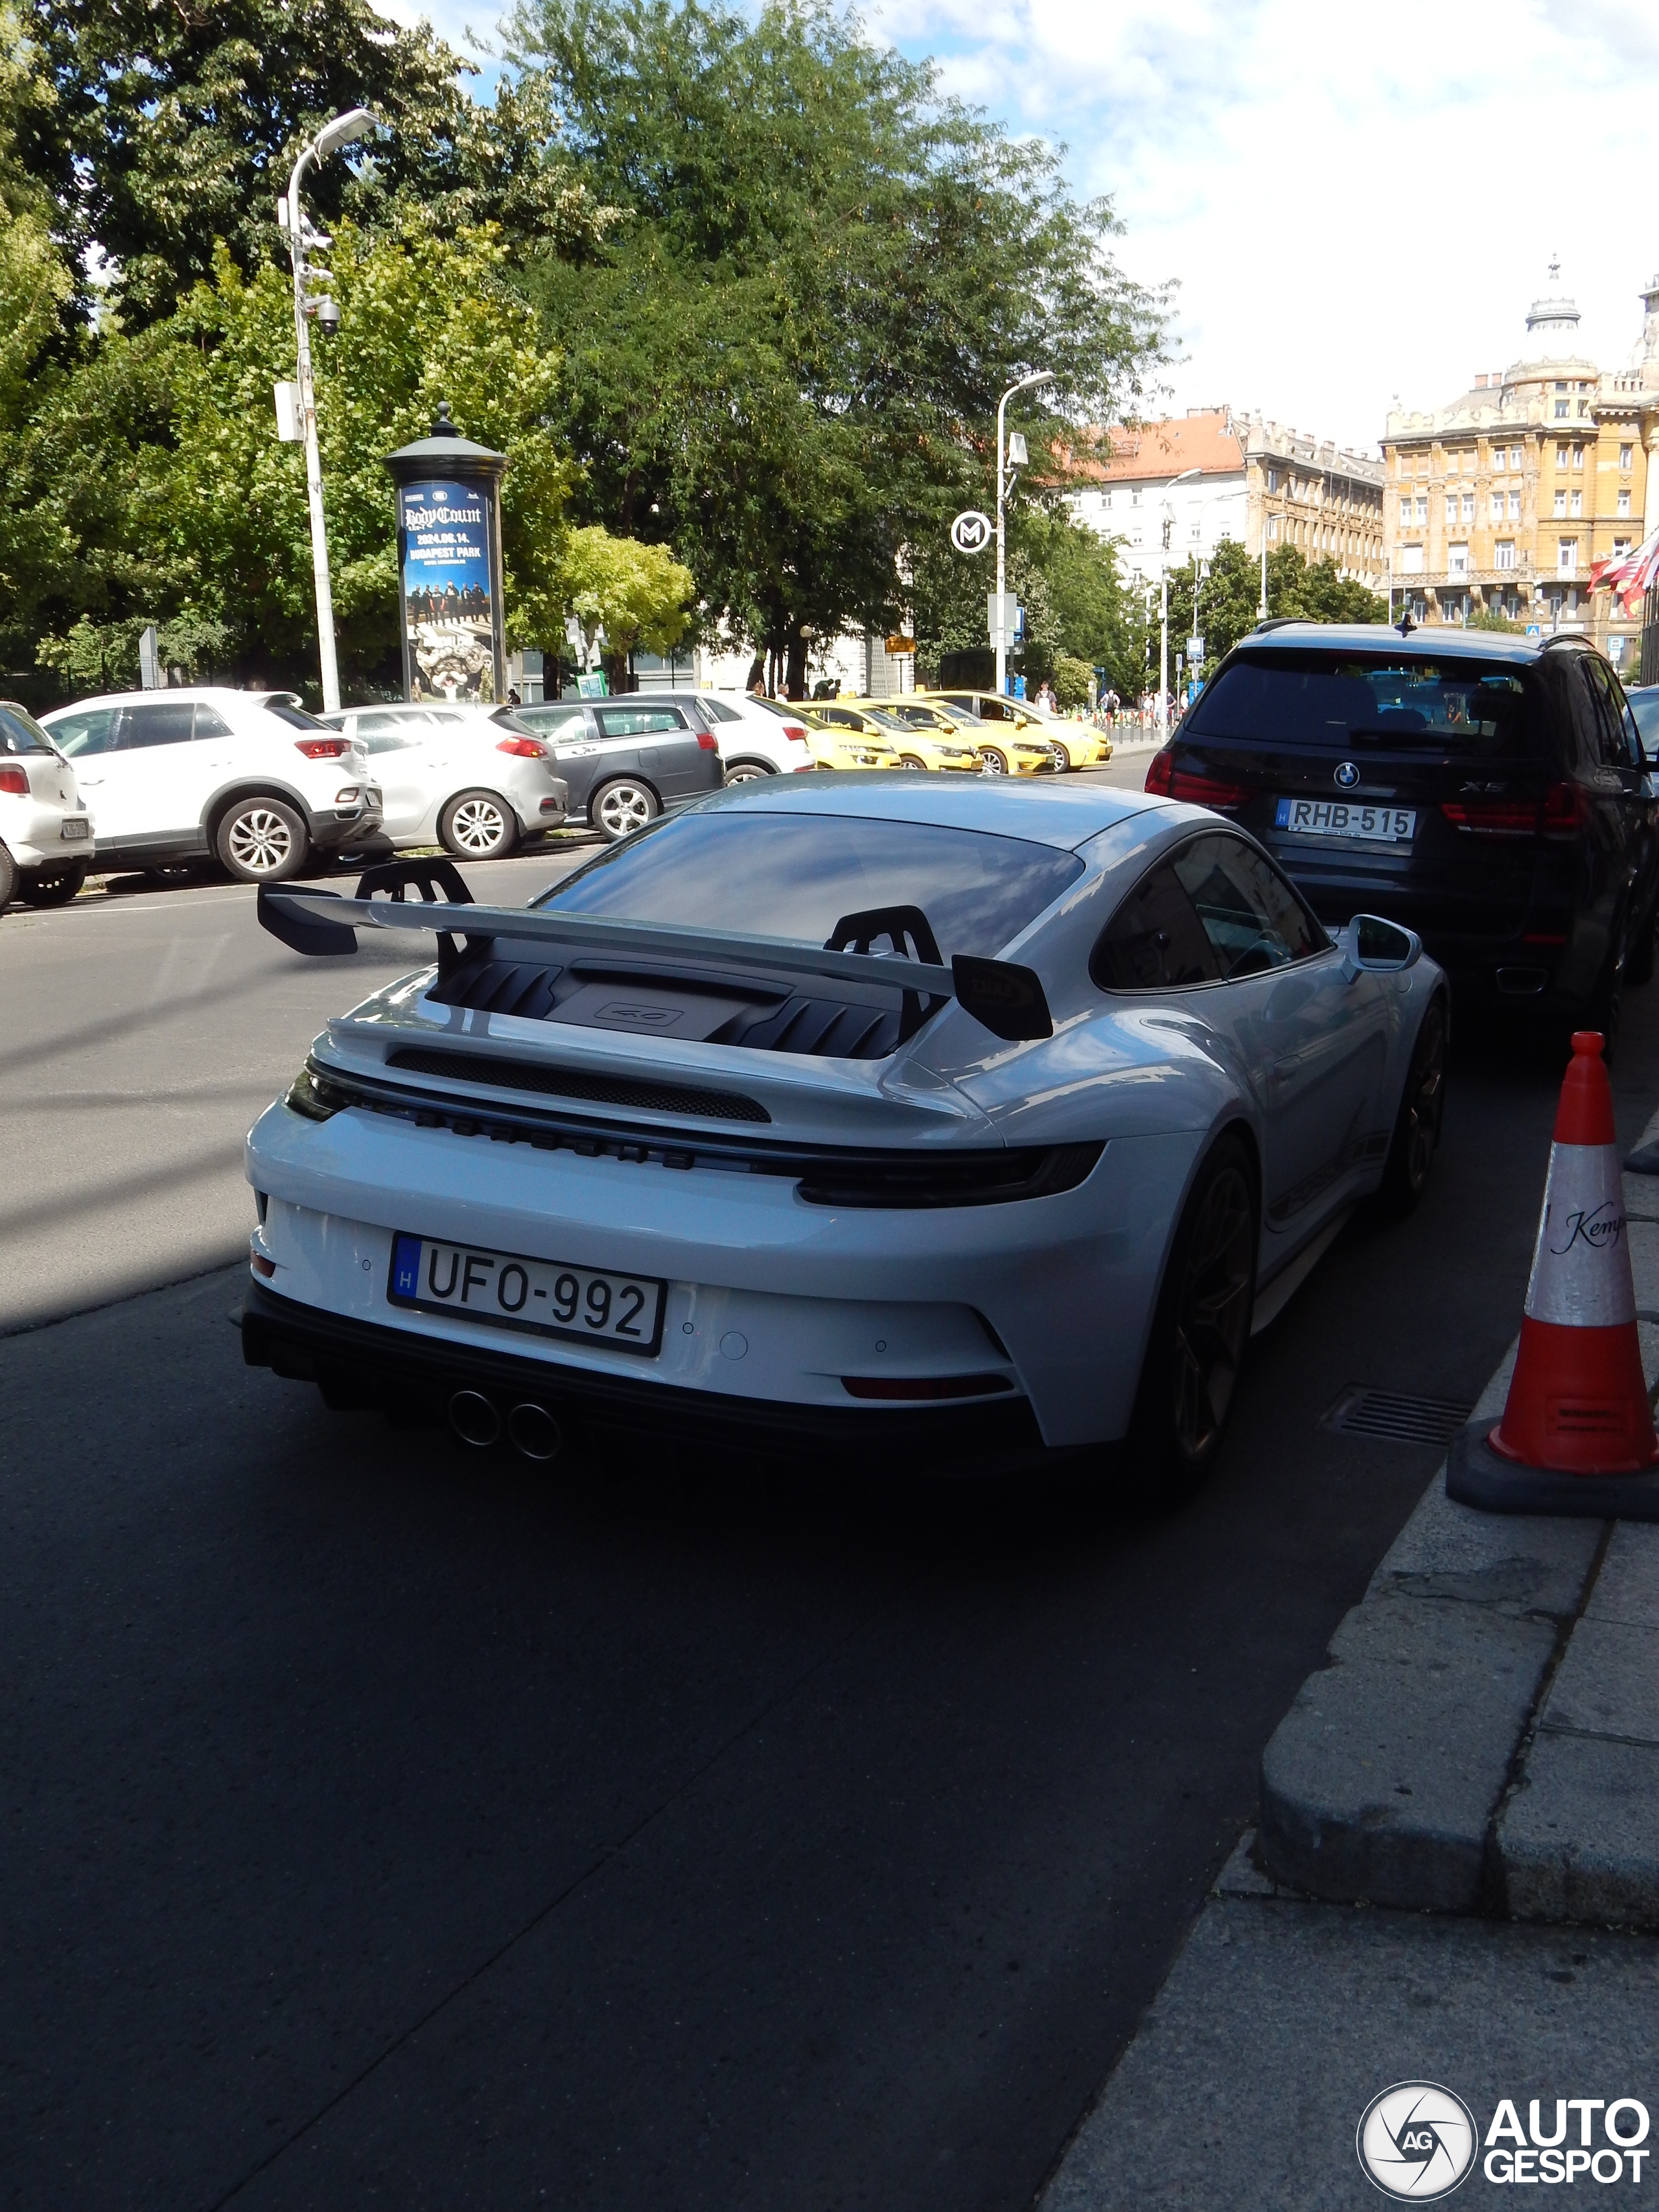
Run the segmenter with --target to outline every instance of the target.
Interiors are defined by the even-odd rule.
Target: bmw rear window
[[[665,818],[605,852],[537,902],[560,909],[824,944],[844,916],[879,908],[913,906],[923,909],[946,961],[957,952],[994,957],[1082,873],[1084,863],[1073,854],[996,834],[852,817],[696,811]]]
[[[1273,747],[1347,748],[1369,744],[1511,758],[1530,753],[1525,670],[1509,664],[1431,653],[1255,652],[1230,663],[1199,697],[1182,726],[1184,739],[1230,738]]]

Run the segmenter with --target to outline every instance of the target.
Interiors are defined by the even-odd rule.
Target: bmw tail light
[[[1174,772],[1173,756],[1170,749],[1165,746],[1156,752],[1148,764],[1144,787],[1147,793],[1158,796],[1170,796]]]
[[[539,741],[530,738],[514,735],[497,742],[495,749],[511,756],[533,759],[544,759],[548,757],[547,747]]]
[[[698,730],[696,734],[699,749],[718,752],[719,749],[718,741],[713,732],[706,730]]]
[[[1248,787],[1176,768],[1172,775],[1170,796],[1176,799],[1212,808],[1231,808],[1242,805],[1250,795]]]
[[[1469,834],[1486,836],[1533,837],[1540,825],[1540,807],[1536,798],[1499,797],[1496,798],[1468,798],[1443,803],[1442,812],[1456,829]]]
[[[312,760],[339,759],[351,750],[351,741],[343,737],[318,738],[303,738],[296,741],[296,749],[306,757]]]
[[[1569,838],[1577,836],[1585,818],[1586,808],[1585,796],[1580,787],[1571,782],[1558,782],[1547,787],[1543,801],[1540,825],[1543,836]]]
[[[8,766],[0,767],[0,792],[21,796],[28,796],[29,786],[26,772],[21,767]]]

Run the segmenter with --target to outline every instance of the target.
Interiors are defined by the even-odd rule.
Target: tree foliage
[[[1109,259],[1110,208],[1073,202],[1049,149],[1020,142],[939,94],[932,70],[867,41],[855,21],[823,4],[764,7],[753,17],[694,0],[522,0],[513,30],[526,82],[540,75],[593,203],[623,210],[605,243],[581,258],[540,257],[530,289],[570,355],[564,426],[583,468],[582,511],[669,536],[696,574],[708,617],[783,659],[792,694],[801,690],[809,641],[856,623],[889,628],[902,616],[911,550],[941,536],[957,505],[986,497],[986,435],[1000,389],[1036,361],[1055,369],[1057,406],[1110,412],[1131,396],[1161,343],[1160,303],[1126,278]]]
[[[1206,664],[1212,668],[1258,621],[1261,601],[1260,561],[1231,539],[1223,538],[1209,559],[1209,576],[1199,581],[1193,559],[1170,574],[1170,626],[1171,664],[1191,635],[1204,636]],[[1387,615],[1387,602],[1358,580],[1343,576],[1332,560],[1307,564],[1298,547],[1285,544],[1269,549],[1267,564],[1268,617],[1325,623],[1383,623]]]

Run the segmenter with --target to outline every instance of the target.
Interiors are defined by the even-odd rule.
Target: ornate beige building
[[[1471,390],[1434,412],[1391,411],[1384,442],[1384,541],[1390,594],[1421,623],[1462,623],[1481,608],[1546,628],[1589,632],[1618,664],[1632,662],[1639,647],[1639,622],[1616,617],[1608,593],[1588,591],[1589,570],[1659,527],[1659,276],[1641,293],[1646,316],[1637,360],[1626,369],[1604,373],[1579,349],[1577,306],[1558,290],[1559,264],[1551,264],[1552,295],[1534,301],[1528,315],[1525,355],[1505,372],[1475,376]]]
[[[1329,559],[1342,572],[1381,591],[1383,577],[1382,471],[1378,460],[1270,422],[1223,408],[1188,410],[1184,416],[1096,432],[1067,456],[1072,503],[1079,519],[1117,544],[1124,571],[1144,580],[1159,576],[1169,523],[1168,561],[1173,569],[1194,555],[1207,558],[1224,537],[1243,544],[1253,558],[1279,543],[1295,544],[1310,563]]]

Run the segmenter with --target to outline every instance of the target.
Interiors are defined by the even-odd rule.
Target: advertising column
[[[430,436],[388,456],[387,465],[397,481],[397,535],[404,694],[411,702],[436,698],[494,704],[506,696],[506,665],[498,494],[506,457],[461,438],[443,404]]]

